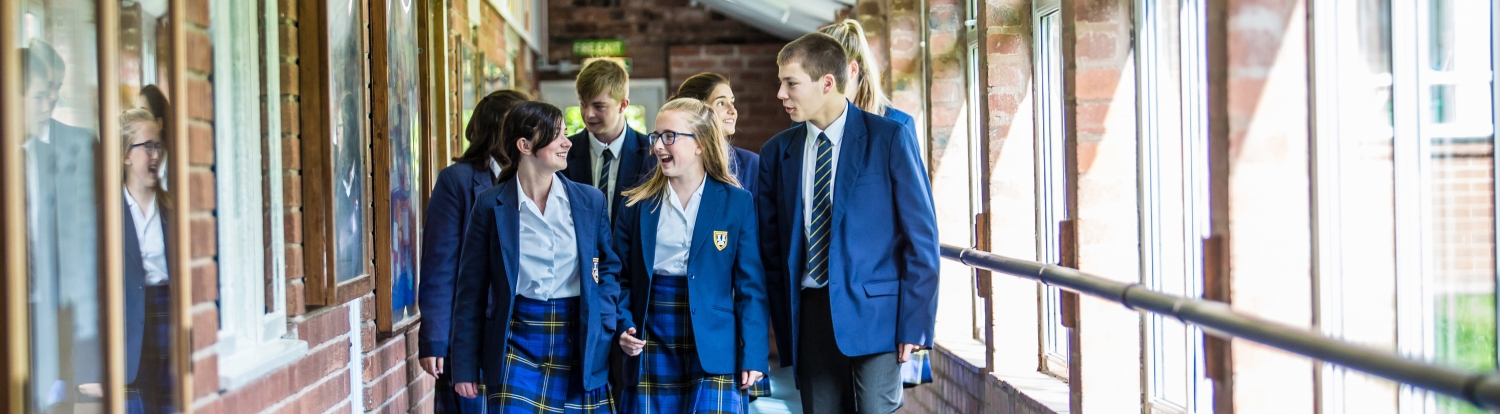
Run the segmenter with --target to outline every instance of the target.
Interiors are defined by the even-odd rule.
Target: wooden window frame
[[[303,62],[300,79],[302,87],[301,104],[302,140],[303,168],[304,233],[306,304],[318,306],[334,306],[357,299],[374,291],[375,281],[371,237],[363,244],[364,272],[344,282],[339,282],[336,275],[337,251],[334,204],[332,197],[336,183],[332,168],[334,156],[330,142],[333,125],[331,121],[330,46],[327,32],[328,20],[327,3],[306,1],[300,3],[299,37],[298,42]],[[361,71],[368,91],[360,101],[367,112],[363,121],[367,134],[361,138],[367,145],[362,150],[362,163],[368,167],[371,160],[369,148],[370,115],[370,65],[366,60]],[[369,1],[360,1],[362,39],[369,39]],[[362,217],[366,235],[373,227],[372,208],[365,208]],[[361,205],[370,206],[371,191],[362,191]],[[369,56],[371,42],[366,41],[364,55]],[[366,179],[365,189],[372,188]]]
[[[420,318],[419,303],[415,297],[420,279],[420,237],[413,244],[413,301],[413,313],[397,321],[393,306],[394,277],[392,264],[395,258],[391,250],[394,240],[390,224],[393,220],[391,198],[386,196],[391,193],[392,151],[393,137],[389,136],[391,121],[388,116],[391,100],[389,85],[389,17],[386,2],[399,0],[370,0],[381,4],[372,4],[368,7],[370,42],[371,115],[370,121],[372,181],[375,196],[372,210],[375,217],[374,238],[376,317],[377,330],[382,333],[397,333],[412,327]],[[416,203],[425,204],[427,192],[421,175],[413,177],[414,184],[409,197]],[[423,7],[426,1],[412,0],[413,25],[424,19]],[[412,160],[424,159],[428,150],[422,146],[412,146]],[[419,103],[411,108],[427,108],[428,95],[419,91]],[[423,128],[427,126],[427,115],[419,110],[421,115],[414,127]],[[420,230],[426,210],[418,209],[419,215],[413,225]],[[410,68],[418,72],[417,77],[420,84],[425,65]],[[418,63],[422,62],[424,49],[418,47]],[[419,132],[423,137],[429,134]]]

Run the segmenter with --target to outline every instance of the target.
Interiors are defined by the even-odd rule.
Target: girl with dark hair
[[[503,119],[512,108],[531,99],[526,93],[514,90],[499,90],[485,97],[476,106],[464,134],[470,146],[453,164],[440,171],[430,198],[424,224],[418,305],[425,321],[419,333],[419,360],[423,369],[437,378],[434,412],[476,414],[482,412],[483,401],[478,399],[460,399],[453,391],[446,361],[449,352],[451,315],[453,311],[454,281],[470,206],[474,203],[474,196],[490,188],[502,169],[495,155],[501,152],[499,137]]]
[[[726,143],[730,145],[729,167],[731,174],[735,175],[739,182],[739,186],[753,194],[759,171],[759,154],[733,145],[730,138],[735,132],[738,112],[735,107],[735,98],[727,78],[719,74],[704,72],[690,77],[680,85],[675,97],[695,99],[704,103],[713,109],[723,132]]]
[[[564,136],[563,111],[547,103],[527,102],[513,108],[503,121],[498,162],[503,168],[495,186],[479,194],[470,214],[457,275],[457,291],[453,308],[451,365],[455,392],[468,399],[484,395],[490,413],[613,413],[607,381],[607,356],[617,321],[619,261],[611,247],[610,225],[603,193],[591,185],[573,183],[558,173],[568,167],[567,156],[573,143]]]
[[[713,108],[689,97],[669,101],[658,114],[655,132],[647,136],[660,167],[642,184],[625,192],[626,204],[617,217],[614,246],[625,265],[621,273],[620,331],[618,346],[625,355],[622,412],[643,414],[746,413],[753,390],[768,370],[769,317],[764,272],[759,254],[755,205],[751,193],[737,187],[737,178],[729,173],[727,143]]]

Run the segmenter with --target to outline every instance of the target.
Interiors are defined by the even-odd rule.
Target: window
[[[69,412],[89,401],[80,399],[74,389],[81,383],[100,383],[104,375],[104,328],[99,316],[103,302],[98,283],[109,278],[103,274],[100,231],[103,220],[98,212],[101,197],[121,197],[118,183],[102,183],[96,187],[96,176],[103,173],[95,153],[100,131],[100,86],[96,19],[96,1],[73,0],[69,1],[25,1],[10,11],[19,11],[19,21],[7,21],[5,30],[19,31],[18,50],[6,50],[19,58],[22,116],[19,127],[6,125],[21,136],[3,136],[9,163],[7,171],[23,171],[23,177],[6,176],[8,195],[18,196],[19,200],[6,200],[23,207],[25,212],[7,211],[7,218],[24,218],[24,222],[7,222],[7,247],[24,249],[26,266],[21,274],[8,273],[16,269],[7,263],[7,271],[10,286],[26,286],[22,295],[7,294],[7,299],[24,298],[21,318],[28,324],[20,329],[28,350],[20,350],[29,360],[12,360],[29,371],[24,394],[7,396],[24,401],[27,412]],[[105,137],[104,142],[118,145],[119,137]],[[115,190],[100,194],[96,188]],[[10,158],[10,150],[20,154]],[[120,168],[117,159],[111,167]]]
[[[979,27],[978,0],[965,0],[966,18],[964,22],[966,46],[963,51],[964,57],[966,119],[968,154],[970,233],[974,246],[988,248],[988,241],[982,239],[989,234],[988,221],[981,222],[977,219],[985,216],[986,182],[984,173],[987,135],[983,128],[983,120],[987,115],[984,103],[985,89],[980,77],[982,60],[980,50],[982,36]],[[979,296],[989,294],[980,291],[975,274],[970,274],[970,280],[975,282],[971,300],[973,304],[973,339],[989,342],[985,336],[986,318],[987,310],[985,299]],[[990,345],[991,353],[994,346]]]
[[[307,350],[306,342],[287,338],[285,299],[283,217],[281,180],[264,180],[262,153],[262,122],[269,136],[279,136],[280,116],[262,116],[262,102],[266,114],[280,114],[279,101],[280,92],[278,76],[262,76],[262,70],[276,71],[279,66],[277,31],[260,29],[277,27],[275,2],[215,2],[211,5],[214,67],[214,120],[217,203],[220,328],[219,334],[220,388],[235,389],[302,356]],[[280,139],[268,139],[264,168],[270,171],[281,171]],[[267,264],[273,277],[267,278]]]
[[[1475,370],[1494,370],[1496,365],[1495,242],[1495,163],[1493,46],[1487,35],[1493,33],[1491,3],[1448,0],[1374,0],[1315,3],[1316,111],[1315,147],[1318,325],[1328,335],[1450,365]],[[1369,412],[1368,406],[1398,406],[1403,413],[1455,413],[1482,412],[1467,403],[1380,381],[1333,366],[1319,369],[1324,413]]]
[[[1061,241],[1061,225],[1068,219],[1067,192],[1063,122],[1061,19],[1059,4],[1055,1],[1040,1],[1036,3],[1034,15],[1035,67],[1036,140],[1035,147],[1037,175],[1036,187],[1038,216],[1038,261],[1056,264],[1062,260]],[[1038,285],[1041,302],[1041,370],[1066,379],[1068,369],[1069,333],[1062,320],[1062,292],[1056,287]]]
[[[1202,295],[1202,240],[1207,237],[1207,152],[1206,59],[1203,2],[1199,0],[1145,0],[1136,3],[1136,42],[1138,109],[1142,283],[1156,291],[1191,297]],[[1146,378],[1147,405],[1152,413],[1184,413],[1211,412],[1211,384],[1205,375],[1201,331],[1165,315],[1145,314],[1143,324],[1143,347]]]

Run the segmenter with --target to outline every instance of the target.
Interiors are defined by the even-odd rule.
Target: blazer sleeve
[[[889,155],[893,197],[896,202],[895,217],[900,232],[906,236],[906,243],[901,247],[899,265],[900,294],[896,342],[932,347],[937,304],[939,247],[935,211],[926,170],[922,163],[916,138],[908,128],[902,126],[890,141]]]
[[[424,320],[418,337],[419,357],[447,357],[449,344],[454,297],[454,284],[463,232],[462,224],[468,207],[463,201],[464,190],[457,169],[444,169],[439,176],[430,198],[424,222],[418,305]]]
[[[768,360],[769,348],[768,303],[764,271],[758,245],[760,243],[757,228],[757,220],[748,217],[753,215],[754,203],[747,198],[740,198],[743,202],[739,217],[744,217],[739,228],[733,274],[735,311],[737,316],[739,336],[741,340],[738,349],[737,361],[741,361],[740,369],[769,373]]]
[[[632,250],[634,235],[639,233],[639,209],[641,205],[623,207],[616,217],[613,233],[613,251],[621,262],[620,272],[617,280],[619,288],[617,304],[618,331],[622,332],[636,327],[633,319],[631,290],[633,286],[634,275],[629,262],[631,255],[637,253]]]
[[[480,202],[472,209],[465,234],[465,249],[461,252],[458,270],[456,274],[456,289],[452,317],[453,338],[450,355],[453,383],[479,382],[480,347],[483,340],[485,323],[485,311],[488,307],[491,275],[496,273],[491,269],[495,264],[491,257],[492,247],[498,242],[498,238],[492,202]],[[481,194],[492,194],[487,191]]]

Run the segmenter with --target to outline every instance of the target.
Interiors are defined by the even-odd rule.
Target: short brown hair
[[[842,93],[849,61],[843,46],[840,42],[827,34],[815,32],[805,35],[787,44],[779,53],[777,59],[778,65],[786,65],[794,62],[799,63],[812,79],[819,79],[826,75],[833,75],[835,80],[835,91]]]
[[[692,76],[685,80],[679,87],[676,94],[672,99],[681,98],[690,98],[706,102],[710,100],[712,91],[720,84],[728,85],[729,81],[721,75],[709,72],[704,72]]]
[[[591,99],[601,93],[608,92],[609,96],[617,101],[626,99],[629,78],[623,67],[616,62],[604,59],[600,59],[590,63],[584,67],[577,77],[575,83],[575,89],[581,99]]]

